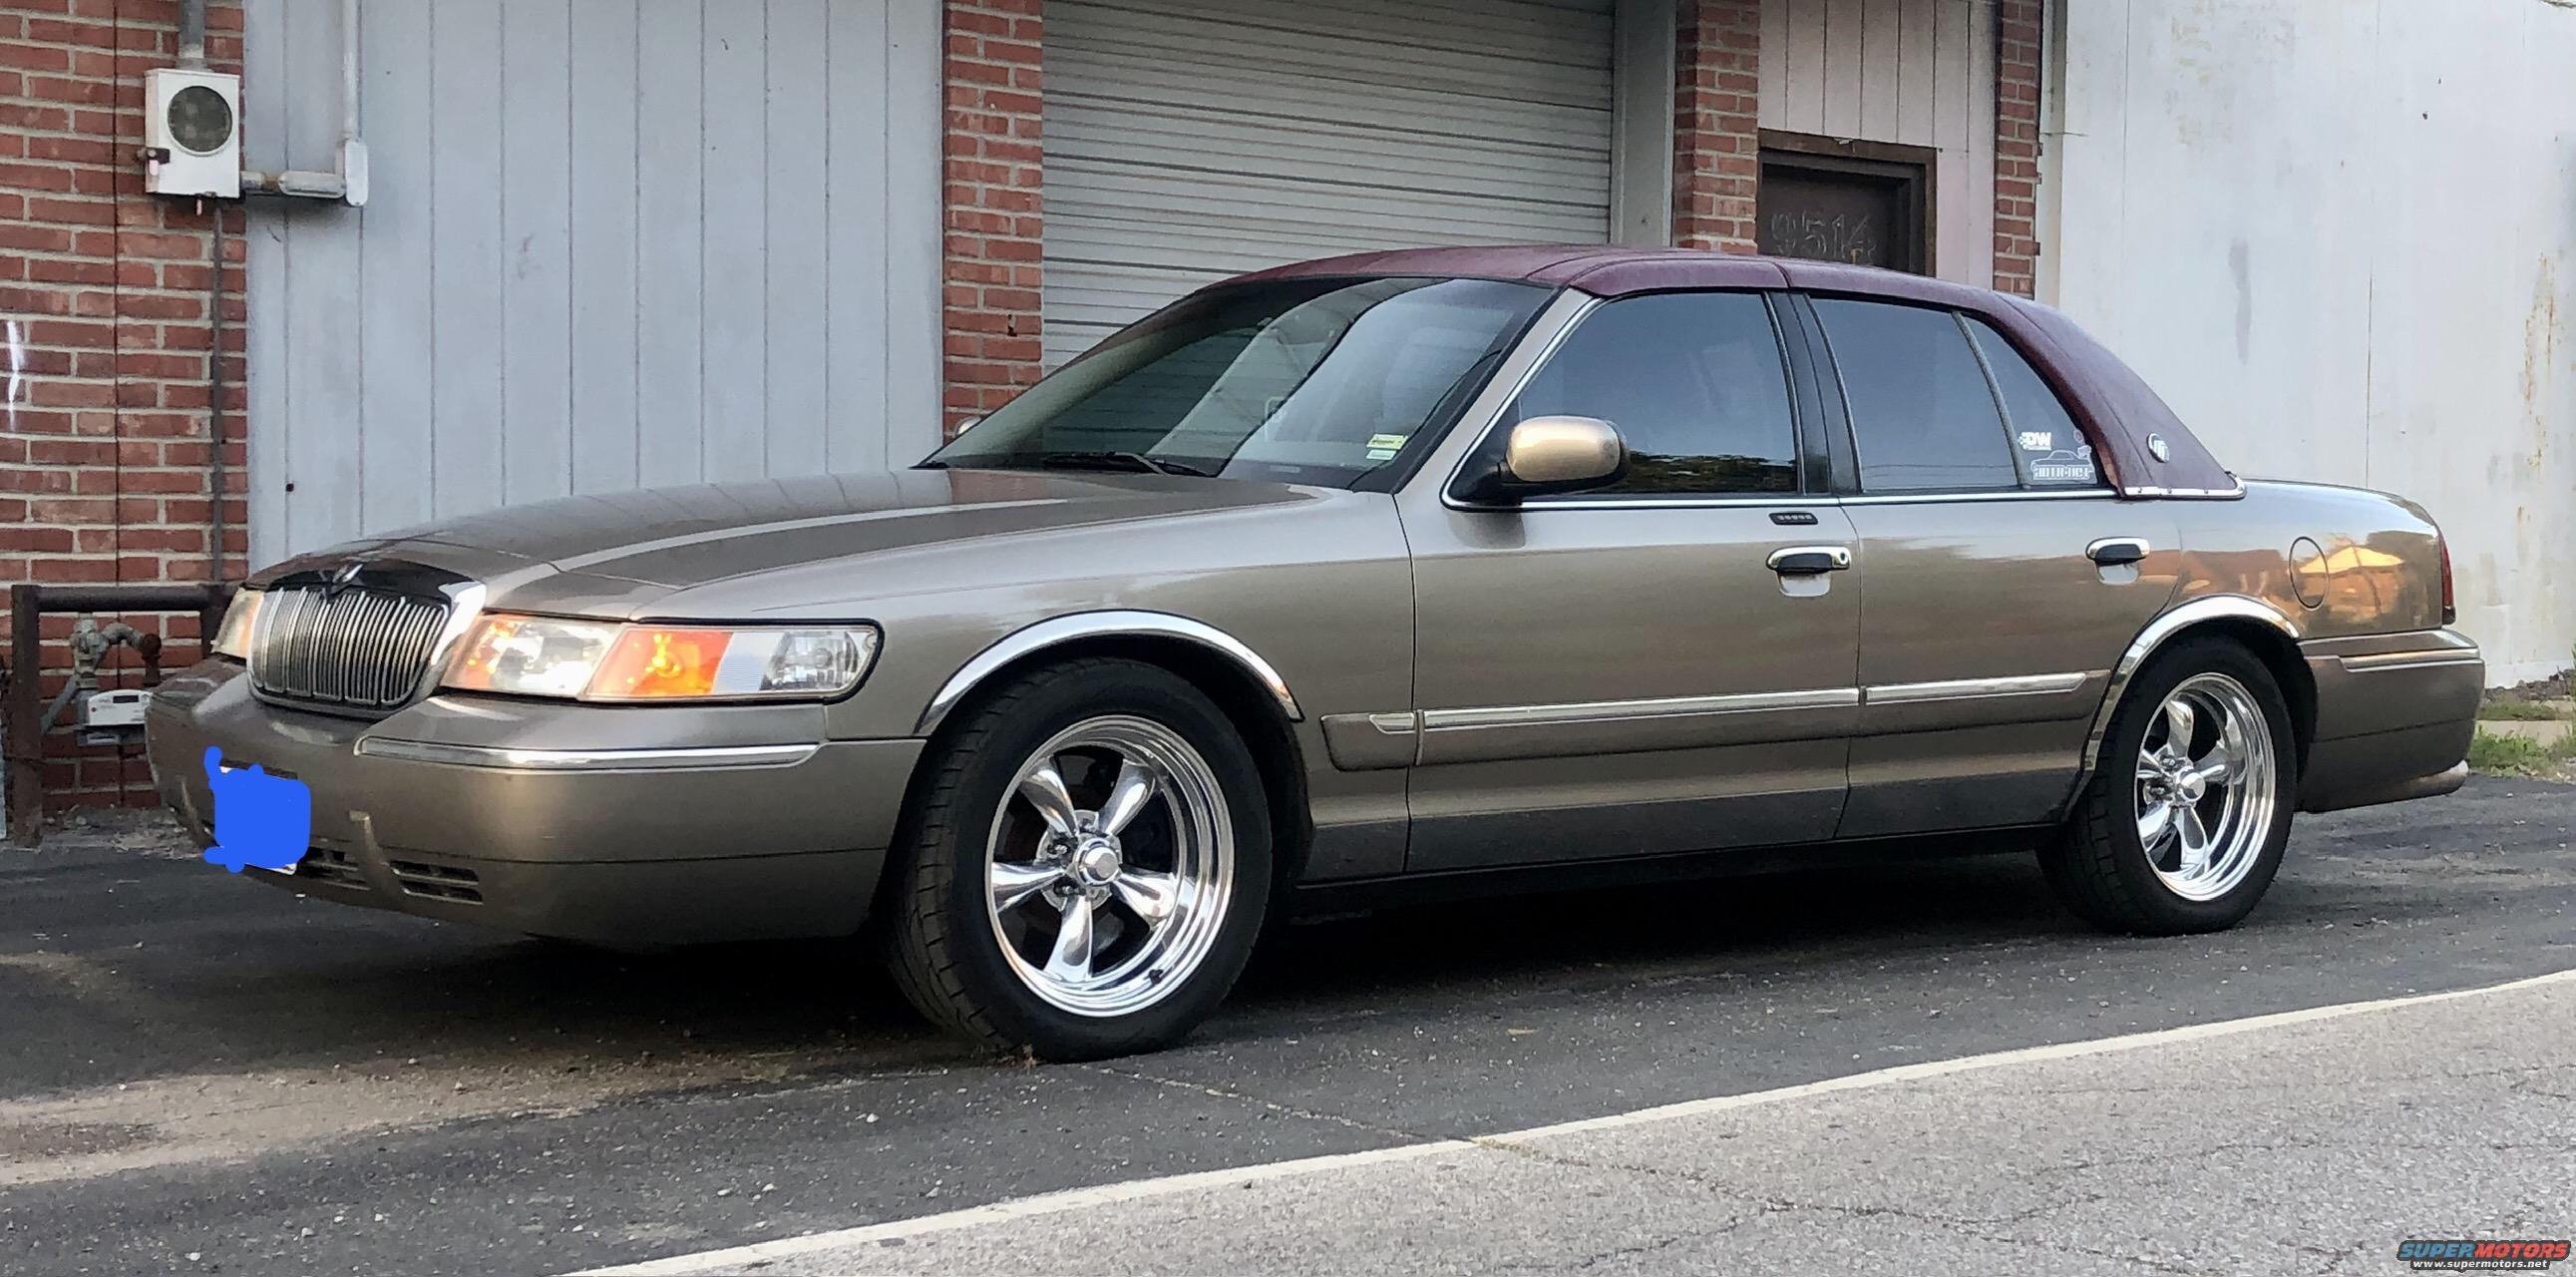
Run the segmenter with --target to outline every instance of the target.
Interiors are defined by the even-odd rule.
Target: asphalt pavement
[[[2576,787],[2483,779],[2445,799],[2303,820],[2270,900],[2238,931],[2177,941],[2098,937],[2058,911],[2026,858],[1997,857],[1395,911],[1287,928],[1209,1029],[1177,1051],[1093,1066],[1035,1066],[963,1052],[919,1025],[851,945],[759,946],[624,957],[298,900],[203,865],[119,848],[0,861],[0,1273],[560,1273],[913,1220],[932,1231],[772,1261],[763,1271],[1207,1271],[1184,1262],[1315,1271],[1554,1270],[2392,1272],[2404,1236],[2569,1235],[2576,1039],[2562,985],[1810,1094],[1789,1090],[1908,1066],[2497,983],[2576,968]],[[949,1225],[953,1211],[1064,1190],[1108,1191],[1107,1207]],[[1175,1242],[1169,1216],[1201,1189],[1137,1188],[1194,1171],[1246,1177],[1237,1211],[1190,1211]],[[1500,1135],[1730,1095],[1759,1103],[1487,1146]],[[1313,1173],[1276,1168],[1335,1153],[1360,1159]]]

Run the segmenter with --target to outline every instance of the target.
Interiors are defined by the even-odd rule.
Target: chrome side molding
[[[538,771],[600,771],[741,768],[789,766],[804,762],[819,751],[819,743],[703,747],[574,749],[534,749],[464,745],[370,736],[356,742],[356,755],[462,767]]]
[[[1136,610],[1109,610],[1064,615],[1031,624],[1002,638],[973,657],[941,686],[921,715],[913,734],[926,737],[936,731],[943,720],[978,684],[1008,664],[1037,651],[1078,639],[1111,636],[1156,636],[1183,639],[1226,656],[1267,690],[1290,721],[1303,721],[1303,711],[1279,672],[1245,643],[1216,627],[1174,614]]]
[[[1472,731],[1481,729],[1568,725],[1646,719],[1789,710],[1845,708],[1859,704],[1862,693],[1856,688],[1829,688],[1791,691],[1613,701],[1430,710],[1421,712],[1423,730],[1430,732]]]
[[[1872,704],[1894,704],[2004,697],[2067,694],[2080,689],[2091,675],[2080,672],[1871,686],[1865,689],[1866,701]]]

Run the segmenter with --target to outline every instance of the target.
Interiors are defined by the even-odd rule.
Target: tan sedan
[[[211,659],[161,689],[150,714],[151,751],[165,798],[203,839],[214,804],[200,757],[302,779],[313,794],[311,850],[290,870],[252,873],[317,898],[612,944],[876,932],[923,1011],[980,1041],[1081,1058],[1170,1043],[1217,1007],[1271,914],[1406,891],[1697,874],[1904,838],[2032,846],[2069,906],[2101,926],[2162,935],[2228,927],[2252,909],[2277,871],[2292,814],[2445,792],[2459,785],[2483,666],[2451,621],[2448,552],[2421,509],[2368,491],[2236,480],[2136,377],[2055,311],[1956,285],[1827,264],[1601,247],[1423,250],[1316,262],[1217,284],[1109,339],[911,470],[570,498],[406,531],[278,564],[251,579]]]

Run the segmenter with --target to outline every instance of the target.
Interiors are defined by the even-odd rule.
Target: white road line
[[[1555,1137],[1694,1117],[1836,1093],[1868,1089],[1997,1068],[2101,1055],[2290,1027],[2403,1008],[2576,982],[2576,969],[2473,988],[2330,1005],[2112,1037],[1909,1064],[1764,1091],[1707,1098],[1468,1139],[1448,1139],[1057,1191],[937,1214],[586,1271],[571,1277],[658,1277],[731,1271],[761,1262],[1105,1205],[1478,1149],[1511,1149]]]

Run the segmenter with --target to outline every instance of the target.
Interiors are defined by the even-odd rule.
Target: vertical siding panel
[[[1861,135],[1861,108],[1860,77],[1857,71],[1864,48],[1865,0],[1824,0],[1824,83],[1822,132],[1841,138]]]
[[[431,372],[440,382],[433,417],[432,465],[436,516],[450,516],[497,505],[505,492],[500,427],[504,412],[501,389],[503,315],[500,201],[501,139],[501,0],[439,0],[434,12],[432,48],[436,121],[431,215],[437,224],[431,262],[436,281],[434,313],[438,341]],[[308,324],[306,343],[322,339]]]
[[[1788,129],[1790,15],[1792,0],[1764,0],[1761,17],[1759,122],[1762,127]]]
[[[766,282],[765,271],[765,10],[757,5],[729,2],[706,5],[703,208],[702,249],[706,268],[702,328],[705,405],[700,470],[710,480],[756,477],[763,473]]]
[[[226,423],[245,441],[250,555],[254,567],[283,556],[291,544],[286,530],[289,499],[284,489],[291,400],[283,363],[294,321],[284,308],[283,282],[290,228],[282,210],[269,202],[253,202],[248,206],[246,260],[240,280],[250,321],[246,333],[247,431],[240,421]],[[243,111],[247,162],[254,167],[282,164],[283,153],[286,0],[246,0],[243,17],[245,65]]]
[[[1901,43],[1903,0],[1866,0],[1862,29],[1861,54],[1857,64],[1857,85],[1861,107],[1861,126],[1867,138],[1895,140],[1901,127],[1898,112],[1903,57]]]
[[[1944,0],[1901,0],[1898,42],[1899,52],[1896,140],[1909,145],[1940,146],[1936,131],[1936,86],[1939,81],[1937,54],[1937,12]]]
[[[637,382],[639,483],[648,486],[700,479],[699,451],[704,394],[700,304],[704,271],[700,214],[703,110],[701,4],[669,0],[640,7],[639,82],[654,88],[638,143],[639,239]]]
[[[432,242],[432,150],[436,110],[424,51],[430,49],[431,6],[408,0],[376,0],[361,9],[364,127],[370,150],[370,201],[360,216],[363,229],[358,289],[366,307],[359,338],[362,354],[362,415],[350,427],[361,432],[362,465],[357,474],[362,533],[415,524],[433,517],[432,420],[438,385],[429,353],[435,348],[434,281],[425,247]],[[307,78],[330,79],[308,63],[297,70]]]
[[[942,419],[941,388],[944,375],[940,339],[942,216],[942,10],[940,0],[890,0],[887,34],[886,126],[887,152],[882,173],[863,174],[860,179],[884,182],[887,267],[879,290],[852,294],[851,307],[882,306],[885,317],[885,464],[907,467],[939,445]]]
[[[810,474],[825,471],[827,271],[826,145],[817,132],[828,129],[826,15],[823,0],[770,0],[767,14],[766,225],[765,474]]]
[[[565,495],[571,487],[570,201],[569,0],[506,0],[504,15],[502,200],[504,259],[503,431],[505,502],[516,504]]]
[[[571,15],[570,96],[571,487],[578,492],[617,491],[637,484],[638,189],[638,11],[634,0],[575,0]],[[664,127],[663,113],[656,109],[655,127]]]
[[[891,11],[883,6],[842,6],[829,11],[827,120],[828,288],[837,302],[829,317],[826,357],[829,410],[824,427],[826,468],[833,471],[872,469],[882,462],[883,445],[852,407],[879,401],[887,386],[888,307],[866,304],[870,281],[887,278],[887,211],[897,180],[885,170],[888,140],[883,109],[891,80],[884,39]]]
[[[366,313],[355,287],[361,265],[355,212],[342,206],[310,202],[288,212],[297,239],[284,282],[284,305],[305,330],[338,334],[336,340],[295,342],[284,352],[287,381],[293,392],[295,424],[289,435],[288,470],[300,498],[289,506],[286,533],[294,544],[321,543],[352,538],[360,531],[360,487],[349,480],[360,468],[361,423],[359,341]],[[295,168],[328,170],[333,164],[340,114],[337,76],[292,74],[286,86],[286,161]],[[284,35],[289,65],[336,68],[341,41],[339,6],[289,4]]]
[[[1934,35],[1937,89],[1933,105],[1933,132],[1938,150],[1935,179],[1935,268],[1941,278],[1965,282],[1968,263],[1975,257],[1971,242],[1973,230],[1966,216],[1968,193],[1974,184],[1970,171],[1969,123],[1971,86],[1966,85],[1967,45],[1972,29],[1971,0],[1938,0]]]
[[[1771,0],[1787,7],[1788,45],[1786,61],[1787,82],[1781,95],[1782,127],[1796,132],[1817,133],[1824,129],[1824,100],[1826,89],[1825,6],[1822,0]]]
[[[1968,47],[1968,73],[1959,88],[1969,99],[1967,184],[1962,211],[1971,231],[1966,258],[1957,264],[1956,279],[1978,286],[1990,286],[1993,276],[1994,236],[1995,24],[1994,8],[1988,0],[1978,0],[1972,5]]]

